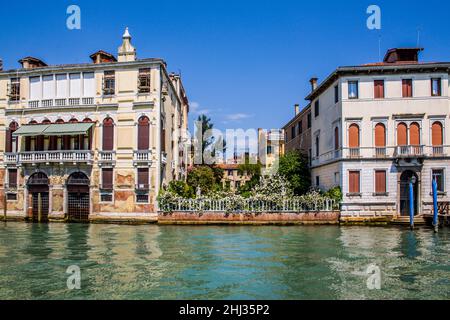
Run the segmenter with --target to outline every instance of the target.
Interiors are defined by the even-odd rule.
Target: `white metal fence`
[[[240,201],[235,201],[227,199],[216,200],[206,199],[180,199],[172,201],[160,200],[159,205],[162,212],[223,212],[248,213],[258,213],[262,212],[273,213],[289,213],[312,212],[331,212],[339,209],[339,203],[331,199],[320,200],[313,202],[307,202],[303,200],[296,200],[288,199],[281,201],[271,201],[247,199]]]

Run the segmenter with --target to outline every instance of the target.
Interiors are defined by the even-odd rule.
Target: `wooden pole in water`
[[[437,183],[436,179],[433,179],[432,188],[433,186],[433,203],[434,209],[433,220],[433,224],[434,230],[437,234],[439,227],[439,215],[438,208],[437,189]]]
[[[38,222],[41,223],[42,219],[42,197],[40,192],[38,195]]]
[[[7,197],[6,188],[5,186],[4,193],[3,203],[4,209],[4,221],[6,224],[7,220]]]
[[[414,228],[414,186],[412,180],[409,184],[409,191],[410,213],[410,227],[412,231]]]

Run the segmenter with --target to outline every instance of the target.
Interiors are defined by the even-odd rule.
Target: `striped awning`
[[[26,125],[21,127],[12,134],[15,136],[21,136],[25,137],[30,136],[60,136],[77,135],[86,134],[89,129],[91,129],[94,123],[69,123],[65,124],[60,124],[38,125]]]

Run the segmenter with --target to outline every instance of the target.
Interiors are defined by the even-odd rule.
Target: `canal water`
[[[106,225],[59,224],[42,225],[19,223],[0,223],[0,299],[378,299],[450,299],[450,229],[443,230],[437,235],[425,228],[413,232],[402,228],[321,226],[313,227],[247,227],[128,226]],[[81,290],[68,290],[66,270],[71,266],[79,266],[81,274]],[[376,287],[378,270],[380,275],[380,290],[368,289]],[[375,272],[372,276],[367,271]]]

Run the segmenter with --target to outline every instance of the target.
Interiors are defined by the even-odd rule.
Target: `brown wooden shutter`
[[[378,147],[385,147],[386,145],[386,130],[384,124],[383,124],[380,123],[375,126],[375,146]]]
[[[103,125],[103,151],[113,151],[114,147],[114,128],[112,119],[109,118],[104,120]]]
[[[350,171],[349,174],[349,192],[352,193],[360,193],[360,172],[358,171]]]
[[[139,186],[144,185],[142,186],[148,187],[149,183],[149,169],[147,168],[139,168],[138,171],[138,184]]]
[[[355,124],[352,124],[349,128],[349,147],[352,148],[359,148],[360,144],[359,137],[359,126]]]
[[[340,146],[339,143],[340,145],[339,140],[339,128],[336,127],[335,130],[335,150],[338,150]]]
[[[374,96],[376,99],[380,99],[384,98],[384,80],[375,80],[374,83]]]
[[[405,123],[400,123],[397,128],[397,142],[398,146],[404,146],[408,145],[407,136],[407,127]]]
[[[10,188],[14,188],[17,187],[17,169],[9,169],[8,172],[8,180],[9,186]]]
[[[6,131],[5,151],[5,152],[10,153],[12,152],[12,133],[10,129],[8,128]]]
[[[432,145],[435,146],[442,146],[443,144],[443,128],[441,123],[439,122],[435,122],[432,126]]]
[[[410,79],[405,79],[403,80],[402,81],[402,87],[403,97],[412,97],[412,80]]]
[[[150,128],[149,119],[145,117],[144,117],[139,120],[138,127],[138,150],[149,150],[150,146]]]
[[[375,174],[375,192],[378,193],[386,193],[386,171],[376,171]]]
[[[415,123],[412,123],[410,127],[410,145],[415,146],[419,146],[420,144],[420,128],[419,124]]]
[[[102,188],[107,189],[112,189],[113,187],[113,169],[111,168],[103,168],[102,171]]]

